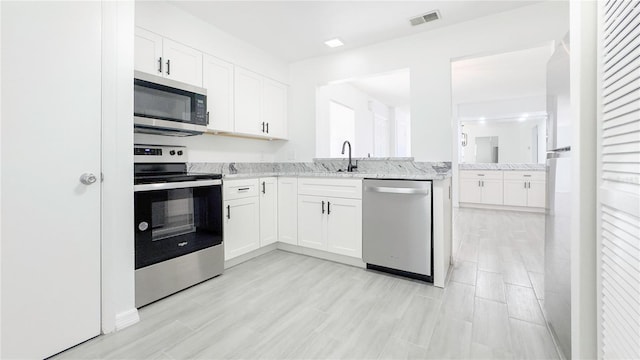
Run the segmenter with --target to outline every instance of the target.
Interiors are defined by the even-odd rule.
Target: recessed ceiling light
[[[336,38],[326,41],[325,42],[326,45],[332,48],[338,47],[344,45],[342,41],[340,39]]]

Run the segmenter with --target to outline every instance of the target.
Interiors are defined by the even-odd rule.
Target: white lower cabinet
[[[225,243],[224,248],[225,256],[225,260],[231,259],[257,249],[260,247],[260,235],[259,231],[260,225],[260,208],[258,196],[238,199],[228,200],[224,202],[224,221],[224,239]]]
[[[465,203],[470,203],[496,205],[503,205],[503,175],[502,171],[460,171],[460,202]]]
[[[505,171],[504,178],[504,205],[538,208],[544,208],[546,195],[545,182],[545,172],[517,171]]]
[[[464,170],[460,172],[459,182],[460,186],[459,201],[464,204],[499,205],[527,208],[535,208],[535,211],[545,207],[545,199],[546,195],[545,184],[545,171],[515,171],[487,170],[483,171],[469,170]]]
[[[298,245],[356,258],[362,258],[362,208],[361,191],[336,191],[336,189],[361,189],[362,180],[329,179],[298,179]],[[343,194],[346,197],[333,197],[322,194]]]
[[[300,195],[298,197],[298,245],[321,250],[326,250],[326,219],[325,215],[326,211],[326,201],[323,197]]]
[[[298,245],[298,189],[297,187],[298,181],[296,177],[279,177],[278,182],[278,241],[289,244]]]
[[[353,199],[327,198],[327,224],[326,228],[327,248],[329,252],[358,258],[362,258],[362,201]]]
[[[277,178],[273,177],[259,178],[260,206],[260,212],[259,216],[260,222],[260,247],[274,243],[278,241],[278,185]]]

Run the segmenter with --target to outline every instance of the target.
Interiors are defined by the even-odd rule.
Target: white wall
[[[297,160],[309,160],[315,156],[315,101],[316,87],[336,80],[357,77],[386,72],[402,68],[411,68],[411,104],[412,154],[419,161],[451,161],[452,154],[451,60],[474,55],[497,53],[540,46],[551,40],[561,38],[568,29],[568,4],[564,2],[545,2],[455,25],[328,56],[309,59],[291,64],[289,115],[289,132],[290,140],[278,153],[277,159],[286,159],[294,153]]]
[[[141,27],[219,58],[284,83],[288,83],[289,74],[287,64],[262,50],[252,45],[226,33],[215,27],[164,1],[135,1],[135,25]],[[203,135],[185,138],[173,138],[165,136],[135,134],[135,143],[168,144],[176,144],[185,145],[190,148],[189,160],[195,162],[274,161],[275,155],[282,147],[285,142],[229,137],[217,135]]]

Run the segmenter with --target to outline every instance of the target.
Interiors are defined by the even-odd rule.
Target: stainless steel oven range
[[[135,279],[136,307],[140,307],[222,273],[224,268],[222,196],[222,182],[220,174],[196,174],[187,172],[187,148],[178,146],[147,145],[135,144],[134,149],[135,260]]]

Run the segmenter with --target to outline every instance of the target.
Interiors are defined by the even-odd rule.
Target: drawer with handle
[[[530,180],[537,181],[544,181],[546,177],[545,171],[504,171],[504,180],[519,180],[532,181]]]
[[[499,170],[488,170],[484,171],[472,170],[460,170],[460,178],[469,179],[483,180],[492,179],[503,180],[503,171]]]
[[[228,200],[245,198],[250,197],[257,197],[259,194],[259,179],[238,179],[236,180],[225,180],[223,184],[223,192],[224,200]]]

